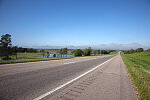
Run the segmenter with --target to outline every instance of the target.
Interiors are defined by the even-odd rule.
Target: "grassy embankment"
[[[121,54],[122,57],[124,62],[126,64],[129,74],[130,72],[131,77],[134,82],[135,86],[136,86],[139,93],[140,99],[143,100],[150,100],[150,51],[147,51],[138,53],[126,54]]]

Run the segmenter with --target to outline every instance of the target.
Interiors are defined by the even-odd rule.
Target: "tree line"
[[[53,54],[53,57],[56,57],[56,54],[58,54],[62,56],[66,54],[68,54],[68,48],[63,48],[59,49],[56,49],[56,53]],[[42,54],[44,57],[46,52],[47,58],[48,58],[50,54],[50,52],[46,50],[42,49],[38,52],[42,53]]]
[[[37,49],[29,48],[24,48],[15,46],[16,48],[16,52],[23,53],[37,53],[39,51]]]
[[[68,52],[68,48],[62,48],[57,50],[56,49],[56,53],[62,55],[69,53]]]
[[[138,48],[136,49],[131,49],[126,51],[122,51],[125,53],[123,54],[129,54],[139,52],[143,52],[145,50],[142,48]]]
[[[79,49],[73,51],[73,55],[76,56],[85,56],[96,55],[107,54],[111,54],[109,53],[116,51],[114,50],[93,50],[91,49],[93,48],[89,47],[84,49],[83,50]]]

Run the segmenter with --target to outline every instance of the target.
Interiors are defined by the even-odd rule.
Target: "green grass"
[[[4,61],[0,61],[0,64],[6,64],[19,63],[31,62],[42,61],[46,61],[55,60],[66,59],[70,59],[75,57],[64,57],[62,58],[48,58],[34,59],[28,59],[16,60],[12,60]]]
[[[129,74],[130,72],[131,77],[134,82],[134,83],[136,86],[139,93],[140,99],[143,100],[150,100],[150,51],[146,51],[144,52],[129,54],[121,54],[122,57],[124,62],[126,64]]]
[[[36,59],[34,58],[38,57],[42,56],[42,53],[17,53],[17,60],[18,59]],[[12,56],[11,56],[13,60],[16,59],[16,56],[14,55]],[[45,55],[46,55],[46,54],[45,53]]]

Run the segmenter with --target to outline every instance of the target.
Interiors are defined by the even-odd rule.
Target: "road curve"
[[[0,100],[31,100],[61,85],[78,76],[89,70],[102,63],[114,57],[116,55],[109,55],[111,56],[83,57],[73,59],[61,60],[52,61],[38,62],[26,63],[14,64],[0,65]],[[49,99],[51,100],[51,98],[46,98]],[[73,82],[76,83],[78,82]]]

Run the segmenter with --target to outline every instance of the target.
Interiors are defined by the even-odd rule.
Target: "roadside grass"
[[[122,57],[124,62],[125,63],[128,70],[134,83],[136,86],[139,93],[140,99],[143,100],[150,100],[150,51],[146,51],[144,52],[129,54],[121,54]]]
[[[63,57],[61,58],[48,58],[34,59],[27,59],[15,60],[1,61],[0,60],[0,64],[6,64],[19,63],[31,62],[42,61],[47,61],[54,60],[67,59],[71,59],[75,57]]]
[[[38,57],[42,56],[42,53],[17,53],[17,59],[36,59],[34,58]],[[16,59],[16,55],[13,55],[11,56],[13,60]]]

